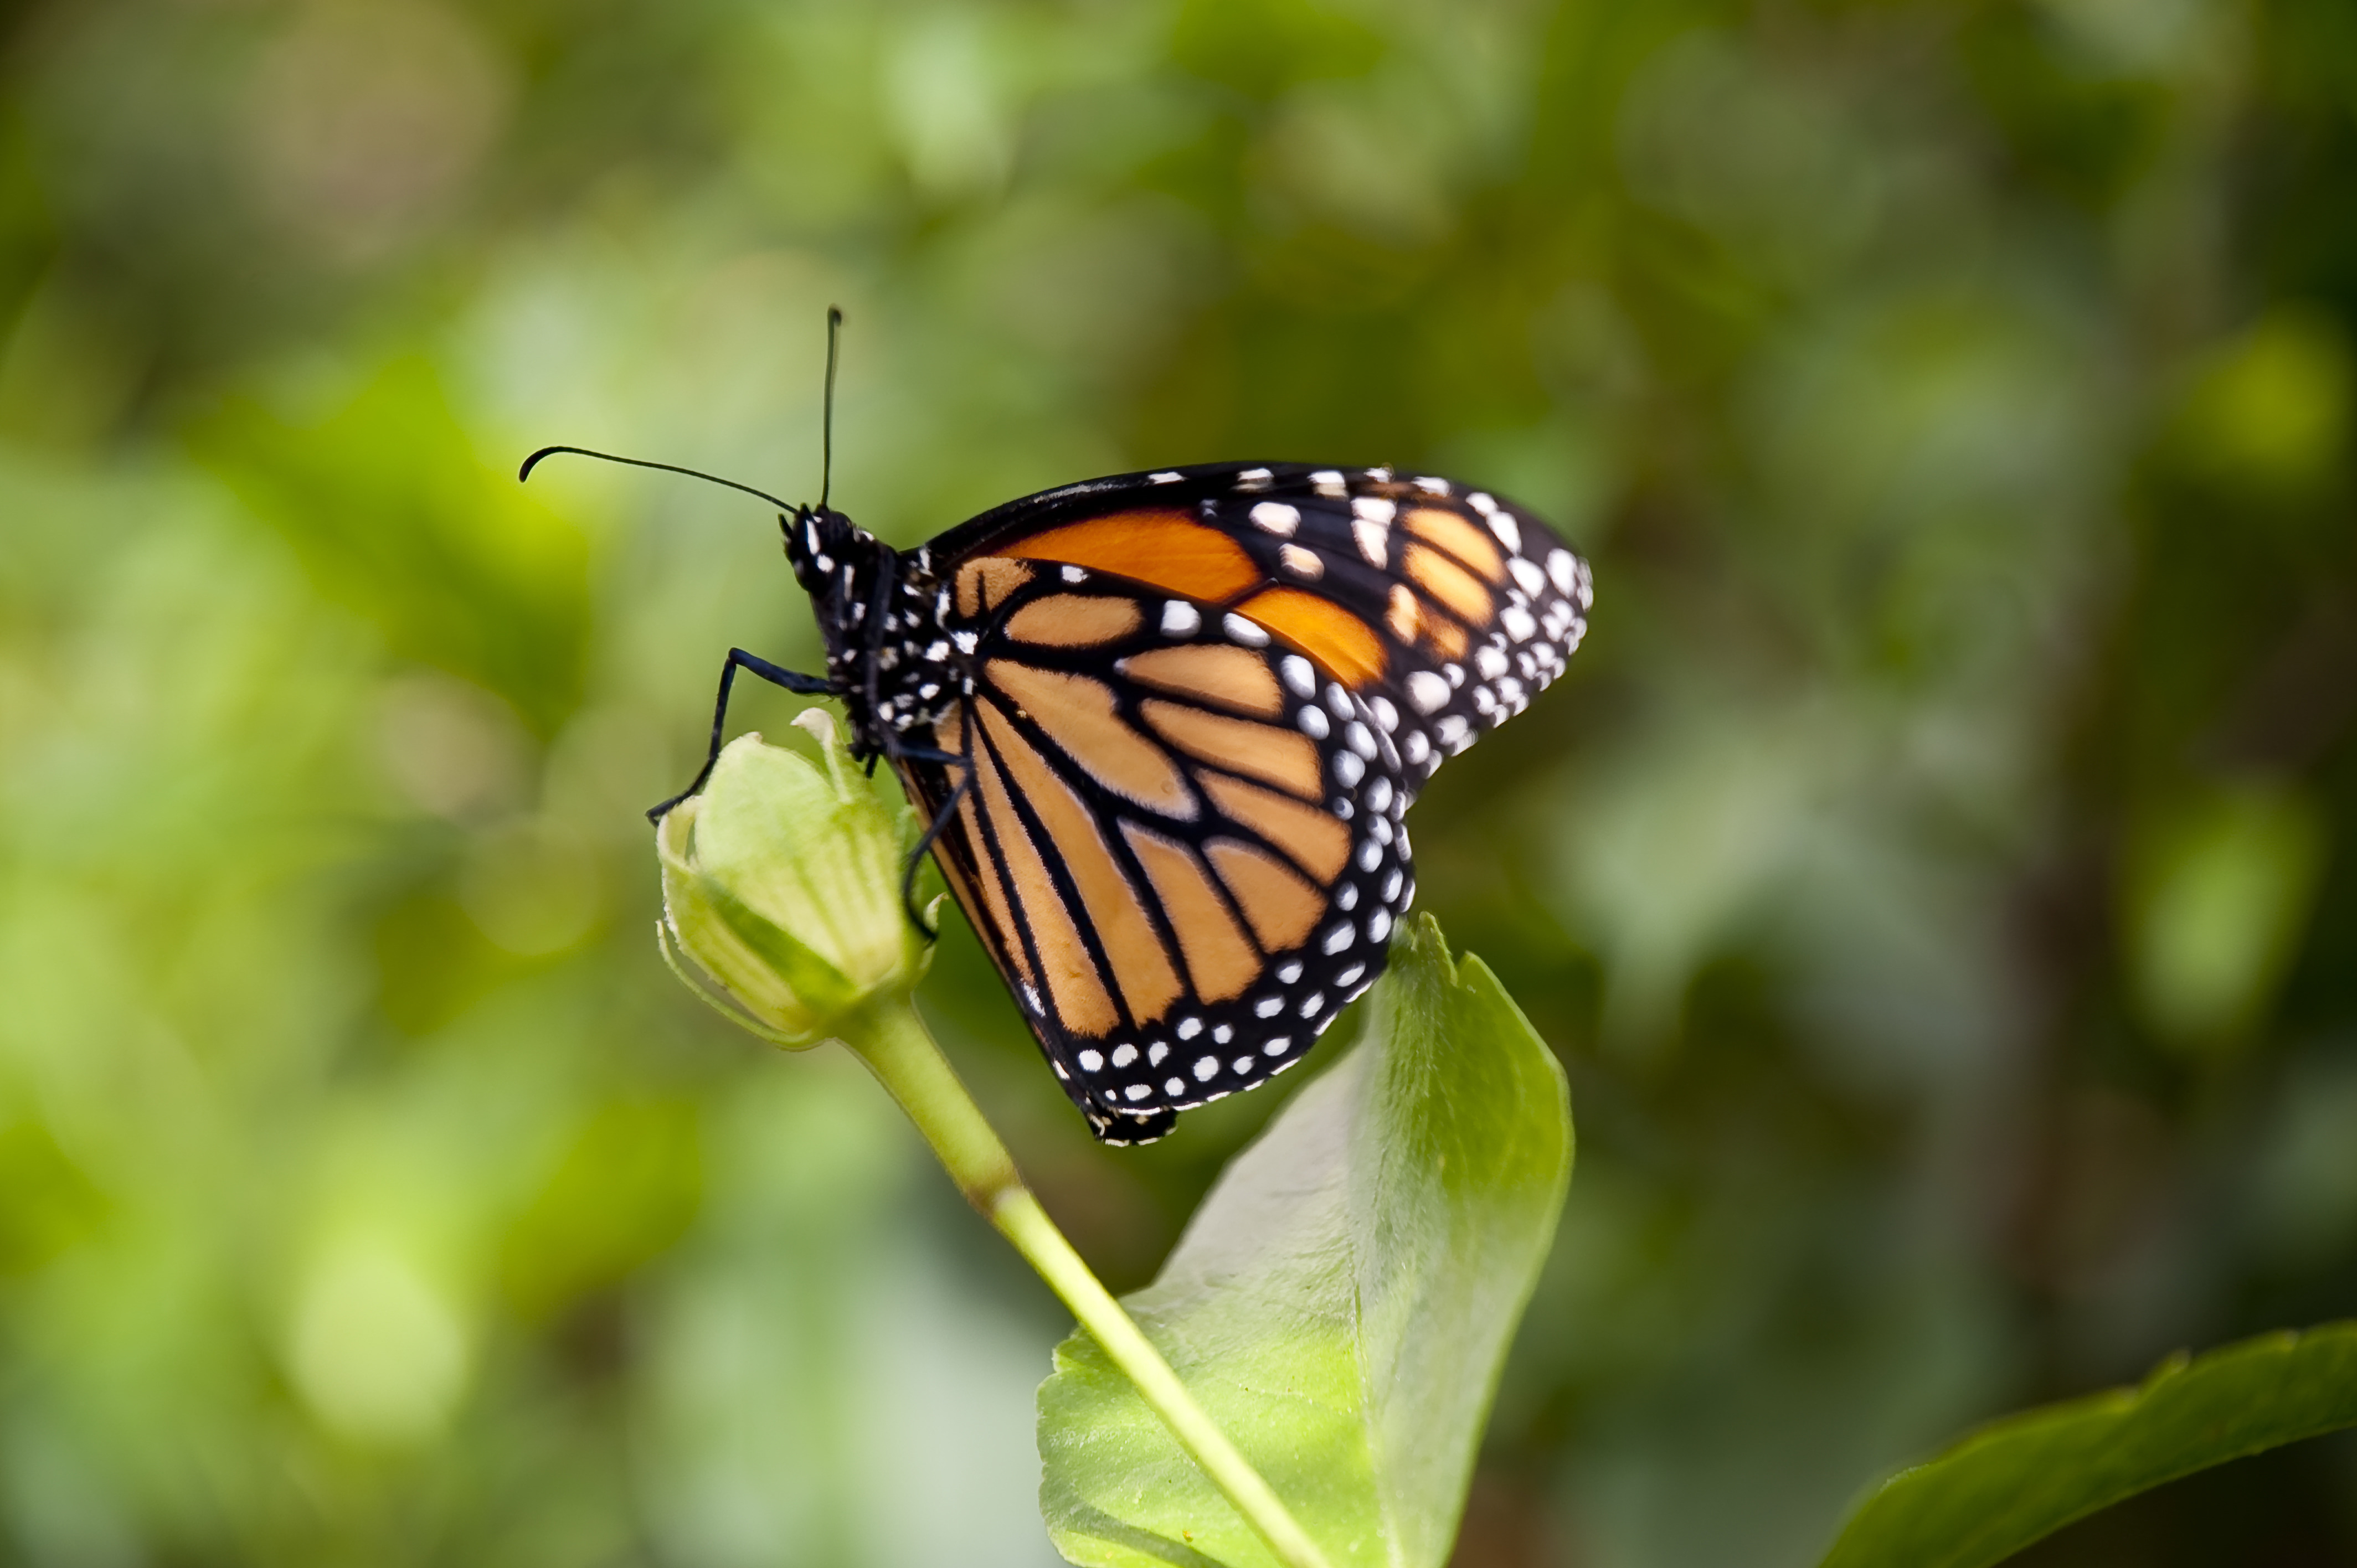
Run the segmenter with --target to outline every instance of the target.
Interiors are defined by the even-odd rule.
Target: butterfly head
[[[877,547],[875,540],[843,513],[823,506],[799,506],[780,518],[786,553],[801,585],[815,599],[823,602],[841,594],[845,583],[845,567],[851,567],[857,577],[865,578]]]
[[[844,514],[823,506],[800,506],[780,517],[785,551],[800,585],[810,595],[822,629],[827,636],[830,651],[836,651],[838,636],[861,627],[882,575],[889,574],[890,551]]]

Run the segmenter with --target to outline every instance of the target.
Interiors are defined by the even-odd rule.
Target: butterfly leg
[[[901,897],[909,920],[928,940],[938,940],[939,928],[928,926],[913,902],[914,883],[925,855],[953,818],[973,784],[973,774],[969,767],[909,855],[904,869]],[[946,754],[940,754],[946,762],[963,765],[966,759]]]
[[[833,681],[790,671],[737,648],[731,649],[721,672],[706,759],[693,782],[683,790],[646,811],[650,821],[659,822],[674,806],[703,789],[722,750],[726,710],[736,671],[740,668],[787,691],[804,695],[835,694],[841,688]]]
[[[906,746],[895,736],[889,741],[896,757],[962,768],[962,777],[909,854],[905,866],[901,893],[904,908],[911,921],[929,941],[939,939],[939,928],[928,927],[913,904],[913,886],[922,859],[953,818],[974,783],[973,739],[969,727],[962,752],[951,753],[933,748]]]

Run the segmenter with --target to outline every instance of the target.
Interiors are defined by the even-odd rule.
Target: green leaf
[[[1824,1568],[1972,1568],[1992,1564],[2078,1518],[2176,1477],[2288,1442],[2357,1424],[2357,1322],[2341,1322],[2306,1331],[2272,1334],[2190,1359],[2180,1355],[2163,1364],[2137,1389],[2114,1391],[2006,1418],[1966,1438],[1942,1456],[1891,1478],[1857,1510],[1825,1561]]]
[[[1574,1151],[1567,1089],[1559,1065],[1488,969],[1473,957],[1456,966],[1429,916],[1400,931],[1361,1045],[1299,1095],[1222,1176],[1153,1285],[1125,1303],[1200,1402],[1276,1490],[1334,1563],[1424,1568],[1447,1560],[1504,1354],[1552,1240]],[[1039,1402],[1043,1510],[1058,1549],[1082,1565],[1268,1564],[1270,1555],[1092,1342],[1077,1332],[1060,1346]]]

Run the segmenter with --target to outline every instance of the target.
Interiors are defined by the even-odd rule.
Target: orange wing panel
[[[1409,532],[1442,547],[1464,564],[1474,568],[1494,583],[1503,583],[1506,576],[1504,559],[1496,542],[1464,517],[1449,511],[1429,507],[1411,510],[1405,516],[1404,522]]]
[[[1237,611],[1294,644],[1339,679],[1353,687],[1362,686],[1382,677],[1387,658],[1379,634],[1358,616],[1334,603],[1298,589],[1277,588],[1257,595],[1239,607]]]
[[[1135,510],[1047,531],[995,551],[999,556],[1068,564],[1104,571],[1206,602],[1222,603],[1261,580],[1261,573],[1240,545],[1222,532],[1192,520],[1183,510],[1174,508]]]
[[[1488,627],[1495,612],[1495,599],[1490,590],[1472,574],[1457,564],[1448,554],[1422,545],[1411,544],[1405,553],[1405,563],[1407,576],[1472,628]]]

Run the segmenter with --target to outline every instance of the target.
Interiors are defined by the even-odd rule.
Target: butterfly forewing
[[[936,542],[934,553],[953,561],[1015,557],[1114,571],[1164,587],[1203,609],[1242,617],[1316,661],[1324,676],[1365,698],[1419,779],[1523,707],[1561,672],[1583,635],[1590,592],[1587,567],[1544,524],[1512,504],[1442,478],[1294,465],[1223,465],[1102,480],[1042,494],[985,514]]]

